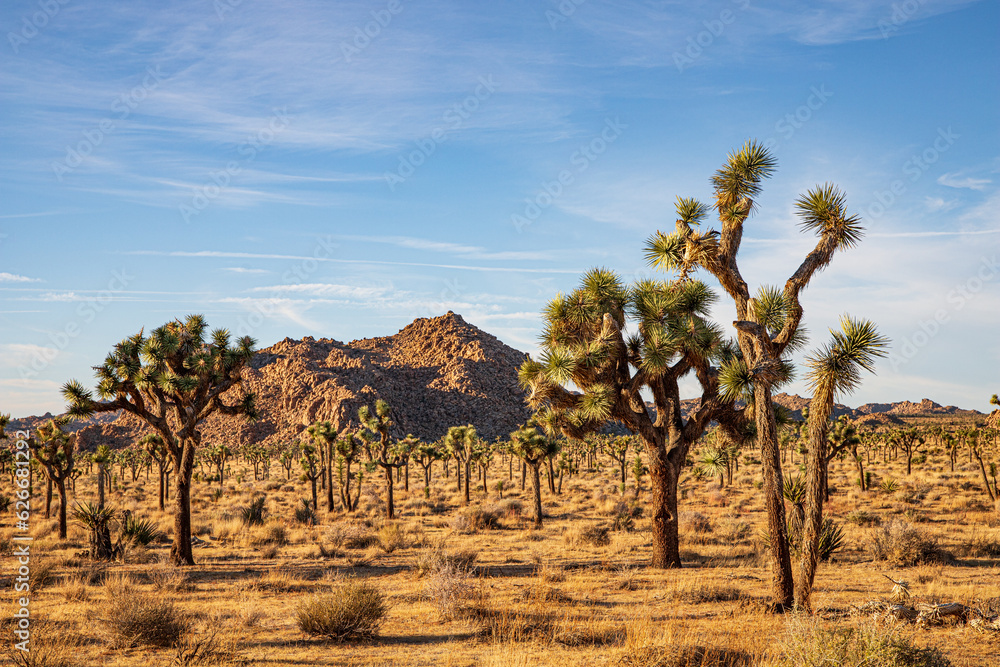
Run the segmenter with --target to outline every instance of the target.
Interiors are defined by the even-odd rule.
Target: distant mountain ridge
[[[260,419],[251,425],[237,418],[214,414],[202,426],[204,441],[235,446],[248,442],[279,443],[304,438],[304,429],[317,420],[329,420],[339,432],[357,426],[357,409],[363,405],[373,405],[376,398],[386,399],[394,411],[398,437],[410,433],[431,440],[441,437],[449,426],[473,423],[485,438],[506,437],[531,415],[524,402],[525,394],[517,382],[517,370],[527,357],[451,311],[437,318],[418,318],[394,335],[342,343],[332,339],[306,337],[299,341],[287,338],[257,352],[245,373],[245,387],[257,393]],[[903,425],[902,417],[929,415],[981,416],[985,413],[939,404],[925,398],[918,403],[907,401],[891,403],[869,403],[854,409],[837,403],[833,416],[845,415],[863,425]],[[128,446],[148,431],[148,427],[130,414],[101,414],[87,420],[71,422],[68,429],[80,432],[80,445],[89,450],[101,443],[116,447]],[[773,397],[775,402],[789,409],[798,420],[810,399],[781,392]],[[8,433],[25,428],[35,429],[54,415],[48,414],[11,420]],[[699,398],[682,401],[682,412],[687,415],[699,405]]]

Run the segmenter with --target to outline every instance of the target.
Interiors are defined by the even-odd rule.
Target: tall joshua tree
[[[529,391],[528,402],[534,408],[550,408],[565,435],[577,439],[615,419],[638,436],[645,446],[652,486],[653,567],[665,568],[681,566],[678,541],[677,483],[689,449],[714,419],[732,429],[742,420],[732,401],[719,397],[719,375],[712,361],[726,357],[732,350],[722,339],[719,329],[705,318],[715,297],[704,283],[686,278],[670,281],[647,279],[628,286],[613,272],[605,269],[592,269],[584,275],[580,287],[570,294],[556,296],[543,312],[545,327],[540,341],[544,352],[539,360],[526,360],[519,372],[520,383]],[[686,419],[682,416],[679,380],[692,372],[703,389],[699,406]],[[649,390],[656,410],[649,410],[642,392]],[[633,324],[635,333],[626,335],[626,324]],[[571,383],[583,393],[566,388]]]
[[[74,458],[77,436],[63,431],[63,427],[70,421],[64,417],[51,420],[38,429],[35,437],[28,441],[35,458],[41,465],[42,470],[49,481],[55,485],[59,496],[59,539],[67,539],[67,498],[66,483],[74,467]]]
[[[730,384],[741,384],[749,392],[763,467],[764,492],[773,562],[773,601],[775,610],[781,611],[793,603],[793,580],[784,509],[777,425],[771,391],[790,371],[784,356],[802,343],[800,294],[816,273],[829,265],[835,253],[857,245],[863,233],[859,218],[846,212],[846,196],[832,184],[817,186],[798,198],[796,208],[802,230],[819,236],[816,245],[787,280],[782,290],[762,288],[754,299],[737,263],[745,225],[754,211],[762,182],[776,169],[776,160],[762,144],[750,140],[739,151],[732,153],[713,178],[714,204],[722,230],[700,231],[700,223],[709,215],[709,207],[694,199],[678,198],[676,230],[669,234],[658,232],[647,241],[647,257],[657,266],[687,274],[700,268],[712,273],[735,304],[737,341],[742,355],[729,369]]]
[[[839,395],[852,392],[859,386],[861,371],[874,372],[874,359],[884,356],[889,340],[879,334],[871,322],[843,316],[840,331],[831,331],[832,339],[825,347],[809,355],[806,362],[809,368],[807,379],[813,392],[808,419],[809,442],[807,463],[806,498],[799,577],[795,587],[795,604],[809,610],[812,587],[819,555],[819,543],[822,524],[822,512],[826,489],[827,447],[834,404]]]
[[[192,565],[190,491],[196,452],[202,444],[200,425],[213,413],[242,416],[249,420],[256,419],[255,396],[249,392],[229,392],[241,388],[243,369],[253,356],[255,341],[247,336],[230,346],[230,333],[224,329],[215,329],[207,339],[207,325],[202,315],[191,315],[184,321],[176,320],[160,326],[147,336],[141,331],[117,344],[101,366],[96,367],[99,401],[75,379],[63,386],[63,394],[69,403],[68,413],[74,417],[86,417],[98,412],[125,411],[141,419],[162,437],[172,459],[175,478],[175,514],[174,539],[170,554],[171,560],[178,565]]]

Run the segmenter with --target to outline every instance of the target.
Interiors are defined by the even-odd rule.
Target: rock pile
[[[410,433],[429,441],[442,437],[450,426],[472,423],[483,438],[506,437],[530,417],[516,374],[526,355],[510,347],[450,311],[442,317],[417,319],[393,336],[359,340],[345,344],[331,339],[286,339],[257,352],[244,374],[246,388],[256,393],[260,418],[252,425],[239,418],[216,414],[203,422],[203,442],[238,446],[246,443],[281,444],[305,438],[304,430],[316,421],[329,420],[339,433],[357,427],[357,410],[363,405],[373,406],[378,397],[390,403],[397,438]],[[114,422],[91,425],[81,430],[81,445],[88,450],[100,443],[116,447],[130,445],[148,429],[131,415],[121,415]]]

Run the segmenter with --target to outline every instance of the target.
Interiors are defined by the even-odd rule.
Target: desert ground
[[[201,467],[192,498],[196,566],[178,569],[167,562],[173,515],[157,510],[157,475],[115,470],[107,503],[156,523],[163,534],[147,546],[131,545],[118,562],[95,562],[86,557],[87,529],[71,519],[68,540],[59,541],[56,518],[43,519],[44,485],[36,486],[32,519],[32,654],[8,653],[12,663],[52,667],[79,665],[494,665],[740,665],[871,664],[984,666],[998,664],[1000,633],[952,622],[924,625],[875,619],[873,601],[889,601],[896,581],[906,580],[908,593],[894,592],[905,604],[959,602],[988,616],[1000,614],[1000,512],[983,490],[979,469],[963,451],[952,473],[946,452],[930,446],[908,477],[904,455],[871,453],[872,490],[863,493],[856,485],[853,460],[833,460],[830,472],[831,497],[824,512],[844,529],[843,546],[817,571],[813,613],[771,614],[767,608],[771,576],[762,541],[764,517],[758,457],[747,447],[729,484],[687,469],[680,482],[680,539],[683,569],[649,569],[648,486],[637,491],[631,463],[624,494],[614,462],[605,455],[561,480],[561,493],[552,494],[543,478],[544,526],[533,527],[530,479],[522,490],[520,466],[498,456],[489,470],[487,491],[473,475],[471,503],[464,505],[451,462],[448,478],[438,461],[427,498],[420,467],[411,465],[408,491],[396,483],[396,521],[385,521],[382,477],[366,479],[357,512],[327,511],[322,491],[316,525],[302,524],[293,514],[312,493],[297,464],[289,475],[273,461],[267,479],[254,480],[253,468],[235,456],[222,488]],[[375,636],[334,642],[302,632],[297,619],[304,604],[324,594],[334,594],[355,579],[372,584],[384,594],[388,610]],[[908,662],[822,662],[848,629],[875,642],[899,639],[907,647],[930,648]],[[13,553],[11,511],[0,523],[4,586],[11,591]],[[245,526],[240,511],[263,493],[266,510],[264,525]],[[71,502],[96,499],[95,474],[82,474]],[[794,478],[803,457],[788,452],[784,476]]]

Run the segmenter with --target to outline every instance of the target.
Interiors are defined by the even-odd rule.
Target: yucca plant
[[[135,517],[129,512],[123,512],[120,522],[120,540],[129,542],[145,546],[159,539],[162,535],[156,523],[147,519],[140,519]]]
[[[116,543],[112,543],[111,532],[111,525],[115,521],[117,513],[113,508],[87,502],[75,504],[71,514],[74,520],[86,527],[90,532],[90,558],[98,560],[114,560],[121,552],[121,539]]]
[[[267,514],[266,505],[266,496],[260,495],[252,499],[248,506],[240,508],[240,517],[245,526],[250,526],[263,525]]]
[[[308,499],[302,499],[301,504],[296,510],[295,508],[294,517],[297,522],[308,525],[316,525],[318,521],[315,508]]]

